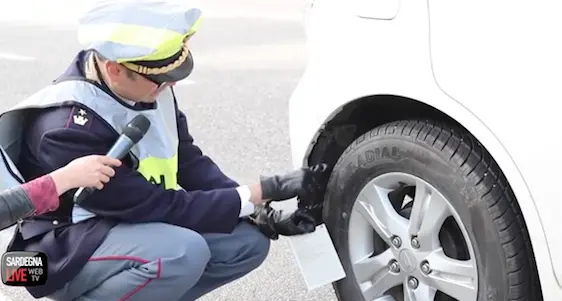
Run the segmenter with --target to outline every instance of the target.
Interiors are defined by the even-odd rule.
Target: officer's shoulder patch
[[[94,118],[94,114],[89,110],[85,108],[78,106],[74,106],[70,111],[66,125],[67,129],[68,128],[90,129],[92,122]]]

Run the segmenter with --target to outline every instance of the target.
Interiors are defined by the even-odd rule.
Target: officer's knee
[[[270,249],[270,239],[268,238],[260,232],[256,234],[256,236],[254,244],[254,248],[257,255],[256,255],[260,261],[260,264],[266,259]]]
[[[247,233],[246,243],[246,247],[247,253],[251,259],[252,264],[252,269],[254,269],[261,265],[266,259],[270,249],[270,239],[261,233],[258,229],[251,225],[247,225],[253,229]]]
[[[176,232],[169,238],[172,242],[174,250],[174,256],[170,258],[162,258],[162,272],[167,277],[172,277],[178,280],[184,286],[189,287],[195,284],[202,275],[211,257],[211,253],[208,245],[205,239],[197,232],[184,228],[180,228],[173,232]]]

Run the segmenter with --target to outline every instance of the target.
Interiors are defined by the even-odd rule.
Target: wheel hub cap
[[[416,269],[417,263],[416,257],[412,251],[407,249],[403,249],[399,254],[399,261],[405,272],[410,273],[411,273]]]

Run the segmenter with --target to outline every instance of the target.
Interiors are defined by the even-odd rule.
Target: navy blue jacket
[[[133,169],[131,161],[126,160],[123,166],[116,169],[116,174],[103,190],[95,192],[80,205],[86,209],[97,214],[96,218],[73,224],[70,218],[72,204],[68,201],[75,190],[70,191],[61,198],[61,205],[57,215],[48,214],[23,223],[20,234],[16,232],[11,249],[21,249],[46,252],[49,258],[49,282],[44,286],[27,288],[34,297],[43,297],[60,288],[81,269],[112,227],[119,222],[135,223],[162,222],[189,228],[201,233],[212,232],[230,233],[239,221],[240,199],[235,187],[239,185],[224,174],[210,158],[202,154],[189,133],[185,115],[177,108],[177,127],[180,140],[178,158],[179,163],[178,182],[186,191],[166,190],[150,183],[139,173]],[[67,164],[73,159],[92,154],[105,154],[120,135],[93,112],[76,104],[71,104],[40,111],[28,125],[19,165],[24,177],[29,180],[50,172]],[[83,77],[83,63],[86,53],[81,51],[59,81],[69,77]],[[84,127],[70,122],[79,109],[85,109],[90,120]],[[103,84],[98,87],[108,90]]]

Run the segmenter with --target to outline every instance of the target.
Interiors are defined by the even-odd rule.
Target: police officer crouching
[[[325,170],[324,166],[296,170],[287,174],[265,177],[253,184],[241,185],[225,175],[213,161],[202,153],[189,133],[186,118],[179,108],[173,89],[174,83],[187,77],[193,69],[193,60],[187,41],[196,32],[202,11],[188,1],[147,1],[115,0],[100,2],[85,13],[80,22],[79,37],[84,50],[79,52],[65,72],[51,85],[39,91],[0,116],[0,121],[10,126],[12,134],[22,141],[17,167],[26,180],[39,177],[65,165],[74,159],[93,154],[106,154],[127,123],[140,113],[151,121],[150,128],[121,167],[115,168],[115,175],[103,189],[95,192],[79,205],[72,202],[73,190],[63,195],[57,210],[25,220],[14,235],[9,250],[29,250],[45,252],[49,258],[49,280],[45,286],[26,288],[35,298],[46,297],[56,300],[149,300],[184,301],[193,300],[252,271],[264,261],[268,253],[270,241],[280,235],[296,235],[314,231],[315,221],[308,213],[298,210],[290,214],[283,214],[263,205],[267,201],[281,201],[293,198],[303,193],[310,194],[311,185]]]

